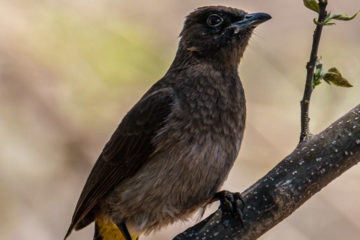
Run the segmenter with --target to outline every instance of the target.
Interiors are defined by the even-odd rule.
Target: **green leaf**
[[[303,0],[305,7],[318,13],[319,11],[319,6],[317,2],[315,1],[317,0]]]
[[[329,26],[337,24],[329,21],[333,20],[331,16],[328,14],[325,19],[323,23],[322,24],[324,26]],[[316,20],[314,17],[313,22],[317,25],[321,24],[322,23],[319,23],[317,19]]]
[[[329,69],[328,72],[336,73],[340,75],[341,77],[341,75],[340,71],[335,67],[333,67]]]
[[[341,74],[337,68],[333,67],[328,70],[328,72],[323,75],[323,79],[328,83],[334,84],[334,85],[342,87],[352,87],[352,85],[344,78],[343,78]]]
[[[349,21],[355,18],[360,12],[360,11],[359,11],[354,14],[355,15],[350,16],[346,14],[338,14],[331,16],[331,19],[345,21]]]
[[[324,26],[326,26],[335,25],[335,23],[330,22],[332,19],[330,15],[327,15],[327,16],[324,21]]]
[[[323,26],[330,26],[335,25],[337,24],[332,22],[328,22],[323,24],[325,25]]]
[[[322,58],[318,58],[316,62],[314,75],[312,83],[312,87],[314,88],[318,85],[321,84],[321,81],[323,77],[324,72],[323,71],[323,65],[321,59]]]
[[[319,85],[321,84],[321,80],[320,76],[316,75],[314,75],[314,78],[312,83],[312,87],[314,88]]]

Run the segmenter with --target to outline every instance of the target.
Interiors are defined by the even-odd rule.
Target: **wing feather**
[[[155,135],[164,125],[168,116],[171,112],[172,106],[174,102],[174,94],[171,88],[163,88],[146,95],[132,108],[124,118],[104,148],[93,168],[89,176],[78,201],[69,230],[66,236],[68,236],[73,228],[77,229],[77,224],[84,218],[88,219],[88,223],[81,223],[80,228],[85,226],[94,219],[86,217],[97,205],[100,200],[116,186],[120,184],[125,179],[133,176],[143,164],[149,161],[151,154],[155,148],[152,143],[152,139]]]

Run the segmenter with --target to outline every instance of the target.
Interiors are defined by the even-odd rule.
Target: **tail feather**
[[[93,240],[103,240],[103,239],[99,233],[99,226],[95,221],[95,231]]]
[[[68,229],[66,234],[64,238],[64,240],[68,239],[67,238],[71,233],[74,227],[74,223],[72,222]]]
[[[93,240],[130,240],[124,236],[123,232],[119,229],[117,225],[110,220],[102,218],[96,218],[95,221],[95,232]],[[130,231],[129,233],[131,238],[129,239],[133,240],[137,240],[139,235],[137,233],[133,233]],[[124,225],[125,227],[125,224],[121,224]]]

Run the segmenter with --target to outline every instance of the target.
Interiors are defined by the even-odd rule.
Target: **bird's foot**
[[[222,210],[226,210],[230,211],[233,215],[234,217],[239,218],[242,223],[243,217],[243,212],[245,205],[245,203],[240,193],[236,192],[236,193],[229,192],[229,191],[224,190],[219,192],[218,192],[214,195],[213,200],[212,202],[220,200],[220,207]]]

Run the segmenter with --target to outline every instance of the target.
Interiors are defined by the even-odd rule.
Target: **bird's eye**
[[[207,20],[207,23],[209,26],[216,27],[222,24],[223,20],[221,16],[220,18],[220,16],[216,14],[213,14],[209,16]]]

